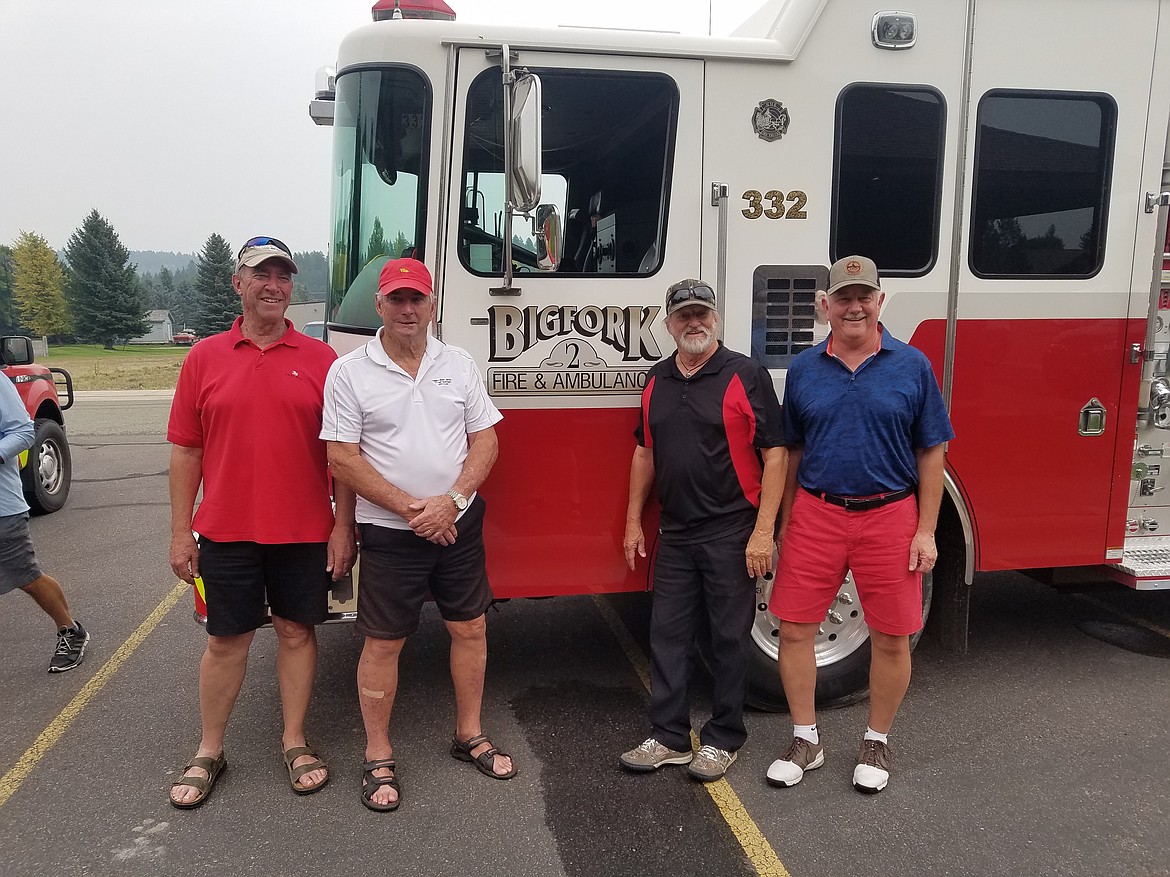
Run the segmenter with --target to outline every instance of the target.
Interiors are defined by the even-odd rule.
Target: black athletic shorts
[[[422,606],[429,592],[434,599],[443,618],[448,621],[470,621],[483,614],[494,599],[487,579],[482,531],[485,502],[477,495],[466,512],[456,523],[457,537],[453,545],[445,546],[433,543],[408,529],[402,530],[367,524],[360,524],[361,554],[358,589],[357,630],[364,635],[380,639],[401,639],[417,631]]]
[[[216,636],[230,636],[250,632],[265,623],[267,606],[272,615],[291,621],[312,625],[322,623],[327,616],[331,575],[327,571],[327,543],[260,544],[253,542],[217,542],[200,536],[199,567],[204,586],[207,609],[207,633]]]

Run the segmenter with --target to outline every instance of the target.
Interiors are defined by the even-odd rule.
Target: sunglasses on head
[[[281,250],[291,258],[292,256],[291,251],[288,246],[277,238],[265,236],[251,238],[244,243],[239,252],[237,258],[242,258],[245,250],[256,247],[272,246]]]
[[[668,299],[668,306],[674,306],[689,301],[700,301],[714,305],[717,301],[714,291],[704,283],[673,288]]]

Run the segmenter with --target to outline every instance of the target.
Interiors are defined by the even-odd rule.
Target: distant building
[[[311,301],[309,302],[299,302],[290,304],[286,312],[286,316],[298,331],[302,330],[307,323],[324,320],[324,301]]]
[[[162,344],[171,343],[174,332],[174,328],[169,311],[164,309],[157,309],[147,312],[145,318],[150,328],[146,334],[129,340],[129,344]]]

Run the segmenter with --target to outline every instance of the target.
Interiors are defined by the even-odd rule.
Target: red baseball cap
[[[432,295],[432,278],[428,269],[421,261],[411,258],[401,258],[388,261],[382,269],[379,278],[378,291],[379,295],[387,295],[398,289],[411,289],[428,296]]]

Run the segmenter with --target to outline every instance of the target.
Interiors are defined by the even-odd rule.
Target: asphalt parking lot
[[[781,791],[765,785],[764,772],[791,732],[786,715],[749,713],[749,741],[723,784],[704,788],[675,768],[635,777],[617,767],[617,754],[644,738],[646,693],[638,668],[645,655],[649,600],[641,595],[509,602],[492,613],[485,727],[521,766],[516,780],[495,783],[447,755],[453,712],[446,666],[446,636],[432,612],[406,649],[392,728],[403,782],[403,805],[395,814],[370,814],[357,801],[362,738],[353,674],[360,643],[349,625],[321,629],[321,664],[308,732],[334,771],[322,792],[299,799],[290,792],[279,754],[279,705],[273,680],[274,637],[269,630],[256,636],[250,671],[227,737],[228,769],[207,806],[187,813],[168,807],[165,790],[197,743],[196,669],[203,633],[191,620],[191,592],[177,587],[165,561],[168,527],[165,473],[168,451],[154,419],[166,404],[103,401],[100,415],[81,402],[70,421],[76,469],[74,492],[65,510],[32,523],[43,566],[64,583],[76,614],[95,634],[85,665],[69,674],[46,674],[53,630],[23,594],[4,597],[0,637],[0,874],[345,875],[377,871],[408,875],[846,875],[1169,875],[1170,595],[1106,587],[1082,593],[1059,593],[1012,573],[980,575],[971,613],[971,649],[965,657],[948,654],[927,637],[916,653],[914,682],[893,734],[894,774],[888,790],[872,798],[854,793],[848,781],[867,710],[864,702],[820,715],[828,762],[796,788]],[[701,677],[695,686],[696,720],[701,721],[707,693]]]

